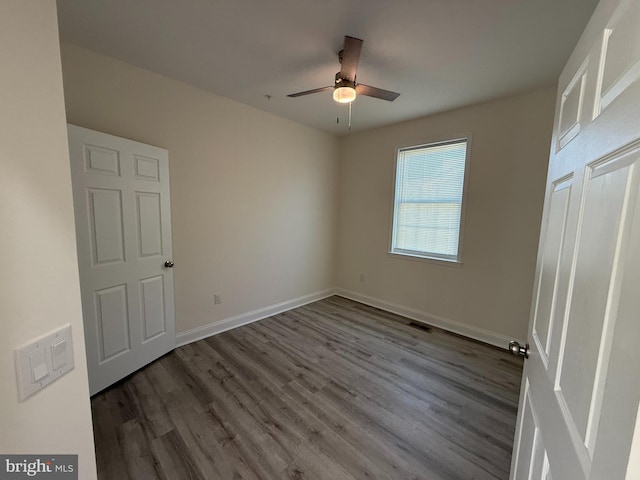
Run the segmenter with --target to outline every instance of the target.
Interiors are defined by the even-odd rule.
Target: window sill
[[[407,253],[393,252],[386,252],[390,257],[403,260],[415,261],[428,263],[435,264],[443,266],[452,267],[462,267],[462,262],[458,260],[452,260],[440,258],[417,255]]]

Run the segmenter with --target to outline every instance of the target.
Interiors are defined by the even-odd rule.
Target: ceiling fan
[[[394,101],[400,94],[398,93],[362,84],[356,82],[356,76],[358,63],[363,41],[360,39],[349,36],[345,36],[343,49],[338,52],[339,61],[341,65],[341,70],[335,76],[335,81],[334,85],[309,90],[287,95],[293,98],[320,92],[333,90],[333,97],[336,102],[343,103],[350,103],[355,99],[357,95],[363,95],[389,101]]]

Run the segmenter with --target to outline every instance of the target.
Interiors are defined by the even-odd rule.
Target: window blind
[[[399,150],[397,162],[392,252],[453,260],[458,260],[467,147],[467,139],[458,140]]]

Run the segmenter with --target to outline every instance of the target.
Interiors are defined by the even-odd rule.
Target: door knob
[[[164,266],[167,268],[172,268],[174,266],[174,262],[170,260],[166,260],[168,261],[165,261]]]
[[[511,341],[509,344],[509,350],[513,355],[522,356],[525,358],[528,358],[530,349],[528,343],[522,346],[516,341]]]

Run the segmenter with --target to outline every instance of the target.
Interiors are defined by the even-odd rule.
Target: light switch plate
[[[19,401],[24,400],[74,368],[74,360],[70,325],[66,325],[60,329],[38,338],[14,350],[15,354],[16,370],[18,383]]]

